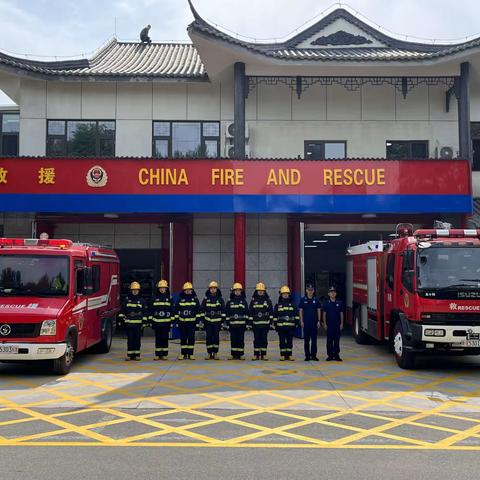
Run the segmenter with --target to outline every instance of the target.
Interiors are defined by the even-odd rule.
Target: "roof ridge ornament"
[[[325,36],[321,36],[312,41],[310,45],[325,46],[329,45],[333,46],[356,45],[373,44],[372,40],[369,39],[361,35],[356,35],[342,30],[336,32]]]
[[[203,21],[202,17],[201,17],[196,9],[193,4],[192,0],[187,0],[191,11],[196,21]]]

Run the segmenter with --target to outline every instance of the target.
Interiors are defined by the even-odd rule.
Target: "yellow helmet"
[[[208,286],[208,288],[218,288],[218,283],[215,281],[211,281]]]
[[[241,283],[236,282],[236,283],[233,284],[232,289],[232,290],[236,290],[238,289],[243,290],[243,287]]]
[[[290,294],[291,292],[289,287],[285,285],[280,288],[280,294],[286,293]]]
[[[255,290],[258,291],[266,291],[266,287],[264,283],[260,282],[256,284]]]
[[[160,280],[157,284],[157,288],[168,288],[168,282],[165,280]]]
[[[130,284],[130,290],[140,290],[141,288],[140,283],[139,283],[135,281]]]
[[[192,283],[188,282],[185,282],[182,288],[182,290],[189,290],[193,289],[193,287]]]

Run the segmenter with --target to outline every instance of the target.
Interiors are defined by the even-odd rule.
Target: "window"
[[[390,140],[386,142],[386,155],[387,159],[427,159],[429,154],[428,151],[428,141],[390,141]]]
[[[389,288],[392,290],[394,289],[394,282],[395,260],[395,255],[393,254],[389,254],[388,256],[386,270],[386,282]]]
[[[220,125],[219,122],[195,122],[187,121],[181,122],[153,121],[153,156],[157,158],[218,158],[219,154]]]
[[[346,158],[346,141],[305,141],[304,146],[305,151],[304,155],[305,159],[312,160],[337,159],[342,159]]]
[[[67,296],[69,289],[69,261],[68,257],[61,256],[39,255],[5,255],[0,255],[0,292],[2,295],[25,296],[41,296],[50,297]]]
[[[47,156],[53,156],[82,157],[90,156],[107,157],[115,155],[115,134],[116,128],[115,121],[61,120],[48,120],[47,125]]]
[[[472,167],[473,171],[480,171],[480,122],[471,122],[471,134],[473,149],[473,165]]]
[[[413,293],[413,288],[415,272],[414,265],[414,250],[408,250],[403,253],[402,268],[402,284],[408,291]]]
[[[19,150],[19,113],[0,112],[0,155],[7,156],[18,156]]]

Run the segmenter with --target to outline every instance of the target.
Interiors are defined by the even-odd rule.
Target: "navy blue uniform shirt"
[[[327,327],[333,326],[340,327],[341,319],[341,314],[343,311],[343,302],[337,299],[333,301],[329,299],[322,304],[322,309],[325,314]]]
[[[301,298],[299,305],[299,309],[303,309],[303,320],[305,325],[316,325],[318,322],[318,310],[321,306],[320,301],[316,297],[312,297],[311,299],[306,296]]]

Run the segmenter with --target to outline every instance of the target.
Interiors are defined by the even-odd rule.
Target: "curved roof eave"
[[[327,64],[330,66],[349,66],[353,67],[361,65],[365,66],[387,67],[406,66],[414,68],[421,67],[437,66],[451,62],[464,61],[475,55],[480,55],[480,43],[467,50],[460,50],[453,52],[448,55],[431,55],[417,58],[406,55],[401,55],[384,57],[368,55],[358,55],[358,48],[351,48],[351,56],[345,55],[341,56],[335,55],[322,57],[318,55],[314,55],[311,51],[307,51],[311,55],[280,55],[266,54],[255,49],[247,48],[238,44],[232,44],[222,39],[213,40],[220,45],[226,45],[234,51],[236,51],[238,56],[234,61],[241,61],[248,62],[248,58],[262,60],[262,63],[279,66],[319,66]],[[209,37],[198,31],[190,32],[189,33],[210,41]],[[205,59],[208,67],[208,57],[205,55]]]
[[[76,81],[129,81],[133,80],[150,82],[162,81],[209,81],[204,66],[196,49],[192,44],[176,43],[154,43],[146,45],[136,42],[119,42],[114,39],[98,50],[90,59],[49,62],[45,62],[19,58],[0,52],[0,70],[19,76],[30,77],[45,80]]]
[[[338,8],[310,27],[283,42],[273,43],[259,43],[249,42],[233,37],[210,24],[200,16],[190,0],[188,0],[194,19],[187,29],[189,33],[194,32],[208,38],[225,42],[268,57],[279,57],[277,52],[293,50],[304,51],[306,49],[294,49],[297,45],[314,35],[337,19],[342,18],[353,24],[385,45],[392,50],[392,60],[386,54],[372,60],[372,54],[364,59],[371,61],[382,62],[400,61],[407,62],[418,61],[423,62],[436,58],[452,56],[460,52],[471,50],[480,46],[480,37],[464,42],[456,44],[431,44],[403,41],[386,35],[359,19],[343,8]],[[416,58],[406,58],[402,60],[395,56],[395,51],[400,51],[418,56]],[[342,51],[338,48],[329,48],[332,59],[342,61],[341,55],[334,55]],[[369,50],[374,53],[376,47],[367,47],[363,50]],[[348,49],[353,52],[359,50],[356,46]],[[353,61],[357,60],[364,61],[361,57],[355,59],[351,57]],[[322,49],[312,49],[312,51],[319,51]],[[325,62],[331,58],[324,58]],[[290,60],[295,60],[293,55]],[[314,55],[310,59],[315,60]]]

